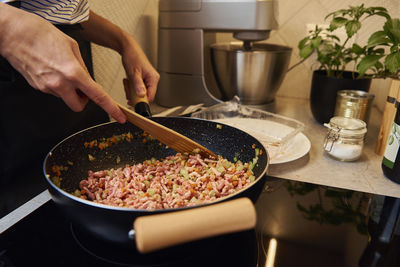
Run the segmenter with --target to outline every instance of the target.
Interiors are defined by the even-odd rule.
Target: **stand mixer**
[[[225,85],[221,78],[231,80],[230,84],[234,83],[237,73],[227,73],[225,78],[221,77],[218,70],[225,62],[220,62],[218,68],[215,61],[217,57],[212,50],[222,50],[216,43],[216,33],[221,32],[233,32],[233,37],[240,41],[240,47],[235,49],[250,53],[258,53],[252,50],[257,44],[252,42],[265,40],[269,37],[270,31],[277,28],[277,21],[275,17],[277,9],[277,0],[159,0],[158,68],[160,79],[156,96],[156,103],[162,106],[171,107],[179,105],[189,105],[203,103],[208,106],[232,99],[232,95],[224,87],[233,87],[229,85]],[[288,59],[287,63],[280,67],[283,73],[287,71]],[[251,100],[243,104],[261,104]]]

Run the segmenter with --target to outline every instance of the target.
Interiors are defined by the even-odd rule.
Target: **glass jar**
[[[367,131],[365,122],[361,120],[353,118],[341,117],[338,116],[331,118],[329,123],[323,124],[329,129],[326,137],[324,143],[324,149],[328,155],[337,160],[342,161],[354,161],[360,158],[363,149],[364,143],[365,135]]]
[[[372,105],[375,95],[363,91],[357,90],[341,90],[337,92],[336,104],[334,114],[334,116],[338,116],[345,117],[354,118],[362,120],[368,124]]]

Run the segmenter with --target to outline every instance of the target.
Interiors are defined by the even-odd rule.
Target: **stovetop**
[[[220,236],[179,246],[148,254],[141,254],[134,250],[123,250],[93,241],[63,217],[54,202],[46,199],[43,204],[38,202],[36,197],[33,207],[22,219],[7,226],[9,215],[0,220],[0,266],[115,266],[249,266],[358,266],[358,262],[368,242],[367,227],[367,220],[373,205],[380,196],[275,178],[268,178],[266,185],[256,204],[258,220],[255,230]],[[46,198],[47,192],[41,192],[40,199]],[[21,207],[13,212],[19,213]]]
[[[61,215],[52,201],[48,202],[2,234],[0,238],[0,266],[107,266],[215,266],[207,264],[213,263],[217,266],[231,265],[238,263],[242,266],[256,266],[257,248],[251,247],[257,244],[254,230],[201,241],[197,243],[191,243],[179,248],[172,248],[148,254],[141,254],[133,250],[129,251],[120,249],[115,249],[100,243],[94,243],[89,239]],[[228,257],[219,257],[220,253]],[[232,255],[236,256],[233,261]]]

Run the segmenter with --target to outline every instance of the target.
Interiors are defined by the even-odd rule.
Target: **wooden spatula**
[[[209,158],[217,158],[216,154],[194,141],[179,133],[168,128],[145,117],[140,115],[133,111],[119,104],[118,104],[121,109],[127,117],[128,121],[137,126],[164,144],[178,152],[183,153],[188,152],[186,153],[192,154],[196,152],[204,157]]]
[[[216,154],[206,148],[183,135],[149,119],[119,104],[118,105],[127,117],[128,121],[137,126],[164,144],[178,152],[183,153],[190,153],[188,154],[198,153],[202,156],[208,158],[217,158]],[[135,94],[131,82],[127,79],[122,80],[126,89],[130,91],[132,104],[138,112],[147,116],[151,116],[148,99],[147,100],[147,96],[143,97],[139,97]],[[138,105],[141,105],[140,111],[137,110]]]

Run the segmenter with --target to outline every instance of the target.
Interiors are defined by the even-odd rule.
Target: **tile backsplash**
[[[345,8],[350,5],[354,6],[363,3],[367,6],[385,6],[393,17],[400,17],[400,4],[398,0],[338,0],[334,1],[328,0],[278,0],[278,14],[279,28],[272,32],[267,42],[293,47],[293,51],[290,65],[294,65],[301,60],[298,54],[297,44],[307,34],[306,23],[326,24],[325,17],[328,13],[341,8]],[[107,18],[132,34],[142,46],[153,65],[157,66],[157,36],[158,0],[89,0],[92,9],[97,13]],[[122,79],[125,75],[119,55],[111,50],[93,44],[93,60],[96,80],[120,103],[126,103],[122,83]],[[299,98],[309,98],[312,73],[316,66],[315,59],[310,58],[295,68],[288,72],[277,95]],[[374,104],[383,110],[387,94],[390,84],[390,80],[373,80],[370,92],[375,94]],[[383,26],[383,22],[379,18],[370,20],[364,24],[362,29],[356,38],[360,42],[365,42],[370,34]],[[220,33],[217,41],[227,41],[232,39],[231,34]]]

